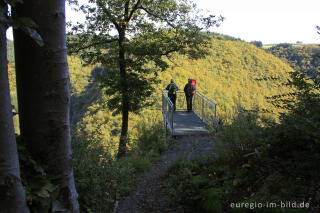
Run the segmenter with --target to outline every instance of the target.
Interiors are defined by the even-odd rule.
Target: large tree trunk
[[[25,213],[29,212],[26,204],[25,195],[21,181],[18,157],[13,124],[12,111],[9,88],[7,61],[6,33],[7,27],[3,22],[0,22],[0,213]],[[7,4],[2,0],[0,0],[0,18],[5,18],[7,11]]]
[[[119,147],[117,157],[119,159],[125,155],[127,151],[128,133],[128,129],[129,109],[129,104],[127,78],[126,73],[125,52],[123,43],[125,38],[125,28],[123,25],[123,27],[119,33],[119,63],[121,87],[122,87],[121,91],[122,95],[122,107],[121,111],[122,115],[122,124],[120,138],[119,143]]]
[[[54,182],[60,188],[59,200],[70,212],[79,212],[79,208],[73,174],[70,129],[69,115],[70,107],[70,83],[67,63],[65,21],[65,0],[24,0],[22,5],[20,4],[15,7],[13,11],[13,16],[28,17],[32,19],[38,26],[36,30],[42,37],[45,44],[43,47],[38,46],[30,37],[20,30],[14,30],[14,40],[17,84],[21,139],[35,160],[46,165],[49,177],[54,178]]]

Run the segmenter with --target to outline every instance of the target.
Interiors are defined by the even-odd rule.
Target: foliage
[[[9,63],[8,66],[8,73],[10,90],[11,104],[13,108],[13,112],[15,116],[13,117],[15,132],[16,134],[20,134],[19,124],[18,109],[18,104],[16,86],[15,69],[15,67],[13,63]],[[13,46],[12,47],[13,49]]]
[[[7,53],[8,63],[13,63],[14,61],[14,50],[13,41],[9,40],[7,40]]]
[[[36,213],[47,213],[65,211],[65,209],[62,204],[58,201],[59,189],[54,183],[54,177],[49,177],[46,172],[47,166],[33,160],[27,150],[25,145],[20,141],[18,135],[17,139],[17,143],[19,155],[20,166],[22,183],[26,194],[26,198],[27,204],[31,212]]]
[[[80,76],[81,73],[77,74],[71,74],[71,82],[79,83],[82,77],[86,78],[87,83],[83,80],[83,84],[73,93],[72,116],[73,129],[72,134],[73,157],[74,163],[74,172],[77,190],[79,194],[79,201],[82,212],[92,212],[111,211],[116,201],[129,192],[137,174],[146,170],[151,167],[151,161],[157,158],[160,152],[164,150],[162,134],[162,126],[158,124],[160,121],[159,114],[152,110],[146,110],[139,115],[132,115],[130,121],[130,133],[132,139],[128,145],[130,151],[127,157],[115,162],[115,156],[118,150],[117,141],[120,126],[119,117],[106,108],[105,103],[106,96],[103,90],[99,88],[95,78],[102,70],[98,68],[91,70],[90,75]],[[73,72],[78,72],[79,70],[72,69]]]
[[[77,190],[79,194],[79,201],[81,208],[81,212],[106,212],[110,211],[117,200],[121,197],[128,194],[138,174],[147,170],[151,167],[151,162],[155,160],[161,150],[150,146],[139,149],[137,145],[133,147],[127,158],[123,158],[118,161],[114,161],[114,157],[109,149],[105,147],[103,142],[102,144],[100,140],[89,140],[86,138],[77,137],[72,141],[73,149],[74,172]],[[139,145],[140,141],[144,144],[156,144],[153,138],[148,137],[148,135],[156,135],[159,137],[159,127],[151,123],[142,122],[138,125],[140,130],[135,140],[136,140]],[[158,139],[158,148],[163,140]]]
[[[149,99],[157,104],[152,107],[141,110],[138,115],[130,114],[130,128],[129,157],[119,162],[113,162],[117,151],[117,141],[120,131],[120,117],[115,115],[106,107],[105,102],[109,98],[93,79],[102,71],[98,67],[92,70],[92,67],[83,67],[84,63],[77,57],[68,57],[69,68],[72,87],[71,114],[75,175],[78,192],[80,196],[80,204],[84,207],[83,211],[97,212],[102,209],[110,209],[119,195],[125,195],[133,181],[132,176],[151,166],[151,160],[156,158],[166,148],[163,144],[163,127],[160,109],[160,90],[166,86],[169,80],[173,77],[181,89],[189,77],[197,79],[197,88],[207,96],[215,100],[218,104],[218,112],[220,117],[229,117],[229,122],[239,105],[249,110],[256,110],[258,104],[259,110],[267,108],[271,111],[278,112],[277,108],[268,103],[264,96],[270,96],[291,91],[282,85],[289,76],[287,71],[293,71],[290,67],[275,57],[247,43],[220,35],[214,35],[211,42],[210,54],[204,59],[190,60],[186,57],[178,54],[172,56],[171,61],[166,61],[174,68],[168,68],[165,72],[159,73],[160,85],[155,87],[155,91]],[[11,94],[15,95],[14,64],[9,64],[9,75]],[[257,78],[263,78],[269,75],[280,78],[280,82],[274,82],[256,81]],[[242,132],[241,136],[234,136],[237,140],[245,138],[246,132],[243,127],[240,132]],[[199,191],[201,197],[211,196],[205,191]],[[253,125],[260,122],[251,122],[252,132],[262,127],[255,128]],[[254,134],[250,132],[252,140],[254,139]],[[242,120],[246,120],[244,115]],[[211,192],[215,197],[215,192]]]
[[[275,113],[280,112],[277,108],[270,104],[264,96],[272,96],[280,93],[287,93],[293,91],[283,86],[289,75],[286,71],[292,71],[292,69],[275,57],[242,41],[226,38],[221,35],[213,35],[211,42],[210,54],[204,59],[200,59],[191,61],[186,57],[179,55],[174,55],[171,62],[173,67],[159,74],[159,78],[161,82],[159,86],[155,86],[155,91],[150,98],[149,102],[155,102],[155,106],[148,108],[152,110],[152,116],[159,115],[157,110],[161,108],[161,98],[160,89],[164,88],[168,83],[169,79],[174,78],[180,89],[183,87],[189,77],[197,79],[197,89],[218,103],[218,117],[231,119],[238,105],[249,110],[256,110],[257,105],[260,111],[266,109]],[[109,146],[112,153],[115,152],[116,141],[120,131],[120,118],[112,114],[113,112],[107,109],[104,103],[108,98],[93,79],[102,71],[98,67],[94,69],[91,67],[83,67],[84,63],[79,59],[75,57],[68,57],[69,69],[72,88],[71,107],[71,121],[73,129],[73,137],[80,136],[93,137],[97,132],[96,139],[104,143],[111,143]],[[131,114],[129,131],[132,133],[131,140],[135,140],[137,130],[135,126],[140,117],[145,113],[143,109],[138,115]],[[9,74],[10,86],[12,97],[16,95],[14,68],[14,64],[9,64]],[[255,81],[267,76],[272,76],[280,78],[280,81]],[[18,110],[16,104],[14,109]],[[19,123],[15,123],[16,128]]]
[[[296,88],[296,103],[290,107],[288,113],[282,114],[279,124],[256,113],[258,112],[240,110],[231,123],[224,125],[216,140],[219,141],[217,148],[218,156],[211,161],[203,164],[201,161],[181,162],[177,165],[173,165],[169,172],[170,194],[174,201],[179,202],[187,200],[186,204],[191,204],[190,199],[200,194],[197,188],[188,194],[187,189],[194,189],[194,184],[190,184],[194,178],[201,179],[208,178],[213,170],[217,174],[212,182],[221,184],[214,185],[215,189],[221,190],[224,196],[220,204],[224,212],[280,212],[279,208],[275,209],[262,209],[230,208],[230,203],[242,202],[246,203],[263,202],[278,202],[288,200],[300,202],[308,202],[311,206],[311,212],[315,209],[320,200],[319,191],[320,187],[317,173],[320,169],[318,162],[320,150],[320,92],[319,81],[313,81],[299,71],[293,73],[292,83]],[[306,212],[310,209],[290,209],[286,208],[281,210],[287,212]],[[212,183],[208,181],[201,187],[206,188],[212,187]],[[196,169],[202,166],[200,177]]]
[[[221,175],[220,171],[217,170],[216,165],[216,159],[214,155],[200,158],[195,158],[189,161],[187,161],[180,159],[175,161],[169,168],[166,175],[167,181],[166,191],[169,197],[169,203],[174,204],[178,203],[190,207],[192,212],[222,212],[222,207],[221,202],[225,194],[219,187],[221,186],[221,182],[217,181],[217,177]]]
[[[135,73],[129,73],[127,76],[127,82],[129,86],[128,90],[130,91],[130,96],[128,96],[129,108],[129,112],[138,113],[141,109],[152,106],[153,102],[149,101],[151,100],[146,97],[152,96],[151,95],[154,91],[153,83],[154,84],[158,82],[155,78],[150,78],[146,77],[146,73],[139,76]],[[104,72],[100,74],[97,78],[100,84],[100,87],[104,89],[106,95],[110,97],[107,101],[107,105],[110,110],[114,112],[114,114],[120,114],[122,110],[122,104],[121,91],[118,90],[121,88],[121,79],[118,71],[114,71],[110,70],[106,67],[104,68]]]
[[[262,48],[263,47],[263,43],[260,41],[253,41],[249,42],[251,43],[258,47],[258,48]]]
[[[98,143],[105,147],[106,150],[108,150],[108,154],[113,158],[118,150],[116,137],[118,136],[119,132],[119,117],[112,116],[112,114],[107,110],[106,110],[104,106],[98,103],[95,103],[88,107],[88,111],[84,114],[80,121],[77,123],[75,131],[73,133],[73,138],[89,141],[93,143]]]
[[[80,119],[76,116],[81,116],[81,107],[84,102],[88,102],[88,100],[78,100],[79,95],[83,92],[88,83],[92,67],[84,67],[82,62],[79,58],[73,57],[68,57],[68,65],[72,87],[71,88],[71,122],[72,125]],[[14,113],[18,113],[18,108],[17,91],[16,84],[15,67],[15,63],[9,63],[8,66],[9,85],[10,87],[11,102],[14,107]],[[19,120],[18,115],[14,117],[15,132],[18,134],[20,133],[19,126]],[[11,42],[13,47],[13,43],[10,40],[9,43]],[[96,97],[91,95],[90,95],[92,97]],[[12,54],[13,56],[13,51]],[[91,92],[94,93],[96,92]]]
[[[146,108],[140,111],[138,115],[130,114],[130,137],[128,148],[131,149],[138,147],[143,150],[147,147],[154,147],[155,150],[162,150],[161,146],[157,148],[161,141],[162,132],[161,113],[157,110],[161,110],[161,102],[160,89],[164,88],[168,83],[169,79],[173,77],[181,89],[189,77],[197,79],[197,88],[207,96],[218,103],[218,114],[220,118],[226,117],[230,120],[239,105],[249,110],[266,109],[275,113],[281,111],[267,102],[267,99],[263,96],[271,96],[275,94],[290,92],[291,90],[282,86],[286,81],[289,75],[286,70],[292,71],[292,69],[275,57],[244,42],[219,39],[213,36],[210,54],[206,58],[193,61],[188,60],[187,57],[176,55],[172,58],[172,62],[175,67],[159,74],[161,84],[155,88],[156,92],[152,94],[149,101],[157,103],[152,107]],[[109,97],[105,95],[104,89],[101,90],[95,80],[96,76],[103,74],[103,70],[98,67],[94,68],[90,73],[88,69],[80,68],[80,62],[76,57],[69,61],[69,67],[72,86],[79,89],[72,89],[72,104],[71,108],[73,132],[73,138],[80,138],[92,141],[99,142],[109,150],[109,154],[114,157],[117,152],[117,138],[120,133],[120,117],[115,115],[106,107],[105,103]],[[259,82],[254,79],[266,77],[268,73],[272,76],[279,77],[279,81],[270,82],[260,81]],[[143,128],[156,128],[159,133],[141,135]],[[221,63],[226,60],[231,61],[227,67]]]
[[[68,38],[69,52],[78,54],[89,64],[101,64],[104,68],[104,75],[100,75],[100,86],[106,89],[106,94],[110,97],[107,101],[109,109],[116,113],[122,115],[122,126],[119,144],[118,157],[122,157],[127,150],[129,112],[137,113],[145,107],[153,105],[149,98],[154,91],[153,85],[157,83],[157,73],[168,68],[168,64],[164,57],[170,58],[173,53],[178,52],[191,58],[199,58],[204,56],[207,37],[199,31],[216,25],[219,21],[212,14],[207,17],[200,16],[194,4],[190,1],[167,0],[161,1],[146,1],[138,0],[134,1],[118,0],[94,0],[87,4],[81,5],[78,10],[86,14],[86,23],[74,25]]]
[[[268,49],[268,52],[270,52],[280,58],[288,62],[293,69],[304,73],[314,78],[317,74],[315,73],[319,73],[320,62],[320,58],[316,56],[320,54],[320,48],[316,45],[300,45],[282,44],[278,44]]]
[[[140,151],[142,155],[144,155],[149,152],[151,152],[151,154],[161,154],[166,148],[164,143],[163,132],[163,127],[162,118],[160,113],[155,114],[154,110],[144,110],[142,115],[141,113],[141,115],[139,120],[135,126],[135,131],[131,134],[133,134],[133,144],[135,144],[138,151],[139,150]]]
[[[242,41],[244,42],[244,40],[242,40],[242,39],[231,36],[218,33],[213,32],[213,33],[211,32],[210,34],[215,38],[219,40],[223,40],[234,41]]]
[[[222,119],[231,120],[238,105],[249,110],[254,110],[258,107],[260,111],[266,111],[274,113],[273,117],[277,117],[279,113],[283,111],[271,105],[265,97],[293,92],[291,88],[282,86],[290,79],[289,73],[294,70],[277,58],[261,49],[242,41],[225,39],[219,39],[222,35],[213,35],[211,42],[210,54],[205,58],[192,61],[181,55],[176,55],[172,61],[174,67],[167,69],[167,71],[159,76],[161,83],[158,87],[159,90],[165,87],[168,83],[170,78],[174,78],[180,89],[184,86],[188,78],[193,78],[197,80],[197,89],[206,96],[218,103],[218,116]],[[256,79],[262,79],[269,76],[279,79],[276,81],[256,81]]]

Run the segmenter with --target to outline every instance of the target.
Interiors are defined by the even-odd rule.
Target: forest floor
[[[164,191],[165,181],[165,173],[173,161],[180,159],[189,159],[195,156],[202,156],[212,154],[214,153],[214,148],[212,140],[209,136],[203,136],[196,135],[192,136],[180,136],[175,143],[169,146],[168,150],[163,153],[159,162],[154,165],[150,171],[144,173],[137,181],[130,195],[121,200],[117,209],[117,213],[186,213],[190,211],[182,206],[177,206],[173,207],[168,205],[167,198]]]

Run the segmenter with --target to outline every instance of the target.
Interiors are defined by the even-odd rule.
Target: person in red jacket
[[[188,78],[188,83],[185,85],[184,90],[186,98],[187,106],[187,111],[190,112],[192,111],[192,99],[195,92],[195,81],[196,80]]]

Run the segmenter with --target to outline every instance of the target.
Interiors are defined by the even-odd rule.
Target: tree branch
[[[129,22],[131,19],[134,13],[138,8],[138,7],[142,0],[138,0],[130,12],[129,16],[128,16],[126,21]]]
[[[182,49],[182,47],[180,48],[176,48],[169,50],[166,51],[160,54],[160,56],[167,56],[167,58],[169,54],[175,52],[180,51],[178,50]]]
[[[129,13],[129,8],[130,0],[127,0],[125,4],[125,8],[124,21],[127,21]]]
[[[151,16],[152,16],[162,21],[167,23],[170,27],[175,28],[176,26],[170,22],[175,20],[169,20],[165,18],[161,18],[160,16],[156,15],[149,11],[144,7],[140,6],[141,7],[137,7],[137,9],[140,9],[144,11]]]
[[[118,39],[109,39],[111,40],[100,42],[96,42],[89,44],[85,46],[78,47],[76,50],[72,50],[68,51],[69,56],[70,55],[73,54],[78,53],[82,50],[83,50],[96,46],[96,45],[109,44],[113,42],[118,41]]]
[[[119,25],[116,21],[114,17],[112,16],[110,11],[105,7],[101,1],[102,0],[97,0],[97,3],[100,8],[102,8],[102,9],[107,16],[108,16],[110,20],[115,26],[118,31],[119,33],[121,29]]]

